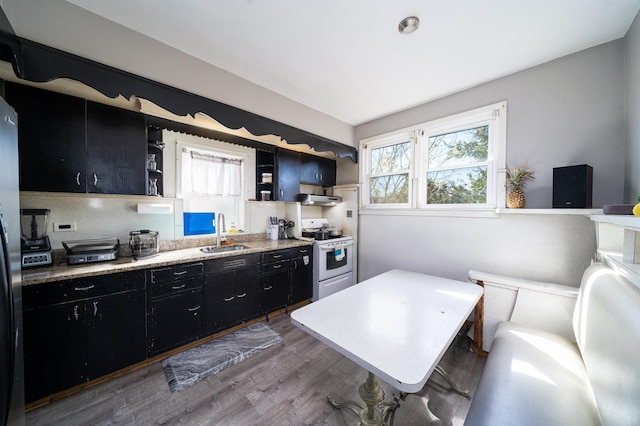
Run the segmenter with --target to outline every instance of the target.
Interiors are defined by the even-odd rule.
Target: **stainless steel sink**
[[[205,253],[212,254],[232,252],[244,250],[250,248],[249,246],[238,244],[233,244],[235,245],[223,246],[219,247],[211,246],[201,248],[201,251]]]

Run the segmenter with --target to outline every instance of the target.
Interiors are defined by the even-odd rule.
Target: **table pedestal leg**
[[[460,388],[455,384],[446,371],[439,365],[437,365],[434,371],[440,375],[451,387],[453,391],[467,398],[470,398],[470,394],[469,390]]]
[[[360,395],[366,406],[351,400],[337,400],[328,396],[328,400],[335,408],[347,408],[359,416],[359,424],[365,426],[381,426],[386,424],[386,420],[399,405],[400,397],[394,396],[393,400],[388,403],[384,402],[385,395],[383,390],[379,385],[374,375],[369,371],[367,379],[359,388]],[[381,405],[384,409],[380,410]]]

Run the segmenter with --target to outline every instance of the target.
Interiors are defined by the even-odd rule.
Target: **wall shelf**
[[[538,209],[526,209],[500,208],[495,211],[500,214],[509,214],[532,215],[582,215],[589,216],[602,214],[602,209],[570,209],[560,208]]]

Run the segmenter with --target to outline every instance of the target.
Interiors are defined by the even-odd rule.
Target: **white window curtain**
[[[239,159],[209,154],[189,150],[183,153],[183,188],[188,192],[206,195],[231,196],[240,196],[242,192],[242,160]]]

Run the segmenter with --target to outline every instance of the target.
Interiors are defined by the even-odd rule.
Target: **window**
[[[426,210],[495,208],[504,204],[504,191],[498,191],[499,181],[504,185],[504,164],[506,129],[506,101],[482,108],[425,123],[385,135],[361,141],[363,185],[363,208],[409,208]],[[499,177],[499,168],[503,171]]]
[[[215,233],[215,215],[221,213],[225,215],[225,223],[228,231],[233,228],[244,229],[245,204],[244,199],[256,189],[252,183],[255,175],[247,172],[255,168],[255,157],[254,150],[218,141],[204,139],[198,142],[178,140],[176,147],[178,169],[176,174],[177,181],[178,197],[183,199],[184,225],[184,236]]]

